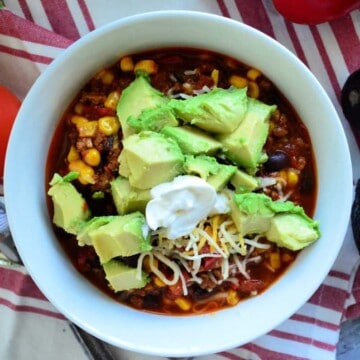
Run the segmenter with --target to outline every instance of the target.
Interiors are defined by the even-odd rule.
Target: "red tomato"
[[[360,7],[360,0],[273,0],[274,5],[281,15],[291,22],[303,24],[318,24],[336,19],[346,15],[351,11]]]
[[[16,116],[21,104],[20,100],[11,92],[4,86],[0,85],[0,140],[0,178],[4,177],[3,176],[4,170],[5,154],[7,146],[8,140],[12,126]]]

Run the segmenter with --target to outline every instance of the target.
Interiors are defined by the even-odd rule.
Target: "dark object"
[[[360,344],[359,340],[360,336],[360,318],[352,318],[347,320],[342,323],[340,332],[339,341],[337,347],[336,360],[343,360],[360,359]]]
[[[344,85],[342,90],[341,97],[341,103],[344,115],[348,120],[353,131],[357,142],[360,148],[360,70],[357,70],[349,76]]]
[[[274,6],[283,17],[292,22],[303,24],[317,24],[333,20],[345,16],[350,12],[360,7],[360,0],[323,0],[319,1],[313,0],[273,0]]]
[[[356,186],[355,192],[355,196],[354,201],[352,206],[351,217],[351,222],[353,234],[355,241],[355,242],[360,253],[360,179],[359,179]]]
[[[289,156],[285,152],[280,150],[276,150],[272,155],[270,155],[268,160],[265,164],[266,170],[270,172],[273,172],[278,171],[288,166],[289,166],[290,162]]]
[[[71,322],[70,326],[74,333],[74,334],[86,353],[90,360],[115,360],[115,358],[105,343],[89,334]]]
[[[1,200],[0,202],[0,253],[6,257],[6,261],[10,263],[18,265],[22,265],[22,262],[13,241],[8,224],[5,206]]]

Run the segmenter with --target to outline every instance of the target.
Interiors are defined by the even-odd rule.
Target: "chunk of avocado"
[[[237,169],[233,176],[231,177],[230,182],[234,187],[235,188],[235,192],[238,193],[251,192],[259,187],[259,181],[256,177],[252,176],[244,171]]]
[[[174,127],[178,126],[179,123],[175,116],[173,112],[169,107],[160,105],[155,108],[148,108],[143,110],[138,117],[130,116],[127,121],[128,125],[132,128],[137,132],[148,130],[158,132],[166,126]]]
[[[129,172],[128,178],[131,186],[141,189],[149,189],[161,183],[170,181],[175,177],[183,172],[184,156],[178,144],[172,139],[168,138],[162,134],[149,131],[144,131],[137,134],[133,134],[123,141],[123,149],[119,159],[120,164],[119,171],[122,176],[124,173],[121,167],[121,161],[124,155]]]
[[[126,138],[136,131],[128,124],[128,119],[130,116],[137,118],[144,109],[151,109],[168,102],[169,100],[166,96],[152,86],[151,85],[148,77],[141,73],[136,78],[128,87],[123,90],[117,106],[117,114],[120,121],[124,138]]]
[[[235,166],[229,165],[220,164],[220,166],[219,171],[215,174],[209,176],[206,181],[209,184],[218,192],[225,188],[225,187],[228,183],[234,174],[237,168]]]
[[[185,158],[184,170],[186,174],[193,175],[198,175],[214,188],[217,192],[223,189],[229,181],[236,171],[236,167],[232,165],[221,164],[217,162],[216,158],[210,156],[202,155],[195,156],[191,155],[187,155]]]
[[[129,180],[119,175],[116,179],[111,182],[111,192],[114,203],[117,210],[118,214],[122,215],[133,212],[138,211],[144,213],[146,205],[151,199],[150,190],[142,190],[135,188],[130,185]]]
[[[246,193],[244,194],[235,194],[232,199],[231,204],[231,215],[240,234],[243,236],[250,234],[260,234],[266,236],[268,240],[276,243],[280,246],[295,250],[305,247],[316,240],[320,237],[319,222],[312,219],[306,215],[303,208],[290,201],[274,201],[265,194],[257,193]]]
[[[147,275],[143,272],[141,272],[141,278],[137,278],[137,269],[128,266],[120,260],[113,259],[102,265],[104,266],[105,276],[111,288],[116,292],[133,289],[142,288],[147,284],[148,280]]]
[[[274,242],[280,247],[284,247],[294,251],[299,250],[311,244],[319,238],[320,234],[318,223],[308,219],[305,217],[298,214],[290,214],[286,213],[284,214],[276,214],[271,220],[269,229],[265,234],[268,240]]]
[[[211,136],[207,133],[200,130],[194,127],[189,126],[167,127],[162,128],[161,133],[174,139],[179,145],[181,149],[184,154],[198,155],[201,154],[212,155],[216,153],[222,147],[221,143],[216,140]]]
[[[222,143],[224,153],[226,157],[238,165],[247,168],[256,168],[262,160],[262,150],[267,138],[269,130],[269,119],[276,107],[265,104],[255,99],[249,98],[248,103],[248,108],[245,117],[238,127],[232,133],[220,135],[216,138]]]
[[[186,174],[191,175],[195,175],[200,176],[204,181],[211,175],[216,174],[219,170],[220,165],[214,157],[203,155],[194,156],[192,155],[186,155],[185,157],[184,170]]]
[[[121,152],[118,158],[119,166],[119,174],[124,177],[127,178],[130,176],[130,170],[127,161],[126,155],[124,151],[121,151]]]
[[[89,208],[85,200],[70,181],[76,179],[79,173],[72,172],[63,177],[58,174],[55,174],[50,182],[50,187],[47,194],[52,198],[54,208],[53,223],[64,230],[68,233],[76,235],[85,222],[91,215]]]
[[[228,89],[216,88],[209,92],[183,100],[174,99],[170,100],[169,105],[175,112],[176,116],[185,122],[198,127],[208,132],[213,133],[226,134],[230,133],[236,129],[242,121],[246,112],[248,99],[246,93],[247,89],[238,89],[232,87]]]
[[[118,256],[126,257],[137,254],[142,252],[151,250],[150,239],[150,234],[147,227],[144,215],[138,211],[133,213],[121,216],[114,216],[114,219],[108,223],[93,230],[88,233],[95,250],[100,259],[100,262],[103,264],[112,259]]]
[[[264,234],[269,228],[271,219],[274,215],[274,211],[271,209],[270,204],[272,202],[271,198],[264,194],[252,193],[245,193],[243,194],[235,194],[232,198],[230,204],[232,218],[240,234],[243,236],[250,234]]]
[[[89,235],[89,232],[98,228],[108,223],[114,219],[114,216],[98,216],[92,218],[84,224],[81,228],[76,237],[79,246],[92,245],[92,240]]]

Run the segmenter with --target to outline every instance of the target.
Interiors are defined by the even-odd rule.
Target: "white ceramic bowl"
[[[80,39],[57,58],[39,78],[24,101],[12,132],[6,160],[5,193],[10,226],[18,249],[27,269],[39,287],[51,302],[69,319],[96,337],[123,348],[149,354],[164,356],[189,356],[216,352],[246,343],[266,333],[288,318],[302,306],[316,290],[328,273],[341,247],[348,222],[351,200],[352,178],[349,151],[342,127],[332,104],[324,91],[312,74],[293,54],[272,39],[252,28],[225,18],[202,13],[170,11],[144,14],[120,20],[99,29]],[[99,69],[116,61],[120,56],[148,49],[169,46],[187,46],[209,49],[232,56],[263,71],[289,99],[309,130],[315,151],[319,185],[315,218],[321,221],[322,239],[301,253],[290,270],[263,294],[236,306],[213,314],[179,317],[163,316],[140,312],[121,305],[103,294],[76,272],[54,236],[45,201],[45,164],[50,142],[60,116],[83,84]]]

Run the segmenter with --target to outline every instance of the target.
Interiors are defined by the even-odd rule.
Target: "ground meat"
[[[199,275],[199,276],[202,280],[201,284],[200,282],[200,287],[203,289],[209,289],[209,290],[213,289],[218,285],[216,281],[218,279],[219,279],[217,269],[216,269],[211,272],[204,272],[200,274]]]
[[[114,172],[118,170],[119,165],[118,158],[120,154],[121,150],[120,148],[115,148],[110,151],[107,157],[108,164],[106,165],[106,169],[109,171]]]
[[[85,247],[81,247],[77,248],[77,264],[76,264],[79,271],[84,272],[88,272],[92,269],[96,267],[97,268],[100,266],[98,258],[96,253],[93,247],[91,246],[83,246]]]
[[[287,135],[288,133],[287,129],[285,128],[287,127],[284,127],[276,125],[273,129],[272,131],[272,135],[276,137],[282,137]]]
[[[144,298],[140,296],[136,295],[132,295],[131,297],[130,295],[129,301],[132,306],[139,309],[143,308],[144,304]]]
[[[120,153],[120,148],[117,148],[110,150],[106,157],[106,163],[104,163],[102,167],[98,168],[97,172],[95,174],[95,183],[91,187],[91,191],[107,191],[110,187],[110,183],[116,176],[118,169],[119,165],[118,161],[118,157]]]
[[[174,86],[174,81],[169,77],[167,73],[160,72],[156,74],[155,74],[152,79],[152,84],[158,88],[161,92],[165,93],[169,92],[167,91]],[[180,90],[180,87],[178,83],[178,90]]]
[[[92,138],[88,137],[79,137],[76,142],[75,146],[78,151],[78,152],[82,152],[93,147],[93,142]]]
[[[260,291],[264,288],[265,284],[262,280],[254,279],[245,279],[239,283],[239,290],[244,293],[248,293],[256,291]]]
[[[107,96],[103,93],[86,92],[82,92],[82,93],[79,100],[82,103],[84,103],[93,105],[97,105],[104,104],[105,101]]]
[[[107,136],[102,133],[99,131],[97,131],[94,138],[94,146],[99,152],[110,151],[113,147],[115,138],[112,136]]]
[[[67,136],[71,145],[75,145],[78,139],[78,132],[75,126],[72,126],[71,128],[70,126],[67,134]]]
[[[204,299],[212,295],[212,293],[205,289],[201,288],[198,284],[195,284],[189,288],[189,293],[190,297],[196,300]]]
[[[134,79],[134,77],[129,75],[127,76],[125,75],[119,79],[118,82],[119,87],[122,89],[126,88]]]
[[[102,191],[104,192],[105,191],[109,190],[111,181],[114,180],[114,175],[110,173],[104,172],[100,172],[102,173],[97,173],[94,175],[95,181],[95,183],[91,185],[91,191],[95,192]]]
[[[201,73],[204,74],[208,74],[209,76],[214,69],[214,64],[210,63],[204,63],[200,65],[197,70]]]

